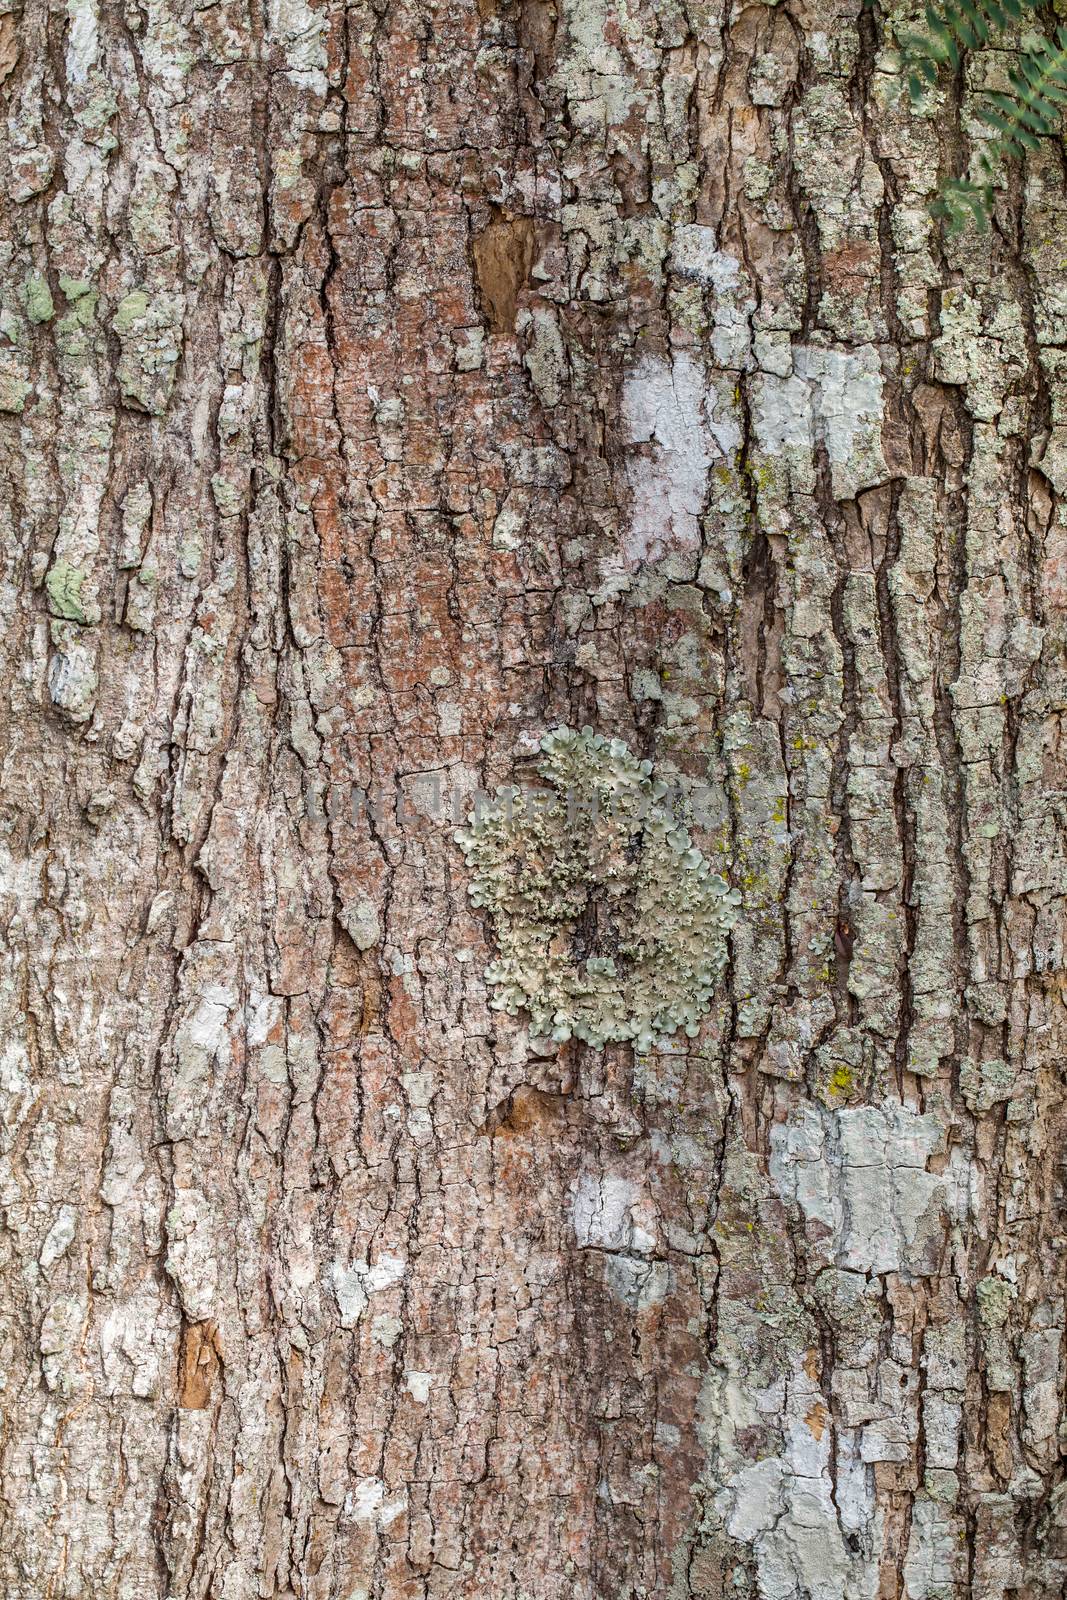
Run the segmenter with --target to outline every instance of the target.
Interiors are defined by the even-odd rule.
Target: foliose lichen
[[[543,735],[538,773],[551,787],[543,790],[497,789],[494,800],[476,807],[456,836],[472,872],[468,892],[474,905],[489,910],[500,953],[485,971],[495,1009],[529,1012],[532,1033],[562,1043],[573,1036],[598,1048],[610,1041],[630,1041],[639,1052],[667,1042],[678,1029],[695,1038],[727,961],[727,940],[741,898],[695,847],[685,825],[662,803],[670,791],[647,760],[639,761],[622,740],[563,726]]]
[[[50,608],[54,615],[84,623],[87,619],[81,599],[81,592],[85,574],[64,560],[59,558],[46,573],[45,582]]]
[[[38,273],[27,279],[23,287],[23,298],[27,317],[31,323],[41,324],[49,322],[54,314],[54,305],[47,279]]]

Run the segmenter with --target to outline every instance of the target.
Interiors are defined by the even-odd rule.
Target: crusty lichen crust
[[[468,891],[473,904],[489,911],[500,954],[485,970],[495,1009],[529,1012],[532,1033],[561,1043],[574,1037],[599,1048],[611,1041],[631,1041],[640,1052],[666,1042],[680,1029],[695,1038],[727,962],[727,940],[741,898],[693,844],[687,828],[663,803],[669,787],[619,739],[561,726],[543,736],[538,773],[552,788],[541,790],[497,789],[494,800],[476,808],[455,835],[473,872]]]

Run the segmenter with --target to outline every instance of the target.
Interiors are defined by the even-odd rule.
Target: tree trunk
[[[945,238],[926,212],[942,171],[964,170],[975,92],[1002,70],[982,54],[919,115],[902,103],[888,22],[850,0],[742,8],[682,0],[267,0],[27,3],[0,19],[0,68],[10,131],[1,167],[4,685],[2,788],[3,1595],[9,1600],[560,1600],[762,1596],[762,1600],[1054,1600],[1067,1582],[1064,1390],[1064,919],[1067,320],[1063,154],[1051,143],[1008,179],[992,231]],[[572,760],[654,799],[666,869],[652,871],[639,828],[595,861],[590,818],[502,817],[496,785],[544,783],[555,729]],[[701,948],[714,866],[741,893]],[[481,833],[459,830],[478,790]]]

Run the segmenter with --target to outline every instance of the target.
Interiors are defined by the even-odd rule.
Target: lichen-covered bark
[[[1008,181],[990,234],[944,241],[925,207],[976,131],[972,96],[1004,69],[992,51],[915,116],[901,102],[888,19],[849,0],[743,7],[668,0],[218,0],[31,0],[0,18],[0,76],[9,129],[0,167],[0,456],[3,465],[2,970],[0,1587],[8,1600],[337,1600],[759,1597],[763,1600],[1053,1600],[1067,1581],[1064,1391],[1064,1013],[1067,241],[1062,154],[1053,144]],[[717,805],[693,838],[741,891],[726,976],[697,1036],[652,1049],[547,1042],[489,1004],[493,936],[453,833],[473,791],[528,779],[546,731],[590,726]]]

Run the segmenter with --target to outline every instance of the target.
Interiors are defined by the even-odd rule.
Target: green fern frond
[[[912,103],[918,103],[922,98],[923,84],[935,84],[940,68],[947,65],[956,70],[960,64],[963,50],[979,48],[987,43],[993,33],[1004,29],[1021,17],[1024,10],[1035,10],[1042,0],[945,0],[942,5],[926,4],[924,13],[928,34],[904,34],[901,43]]]
[[[991,183],[976,184],[964,179],[950,179],[945,182],[938,197],[930,206],[931,213],[936,217],[943,220],[951,233],[959,232],[967,223],[973,221],[982,232],[988,228],[988,217],[992,207],[993,196]]]
[[[992,162],[1039,148],[1041,140],[1055,135],[1060,131],[1062,108],[1067,102],[1067,28],[1060,27],[1052,39],[1041,37],[1030,40],[1018,66],[1011,69],[1008,75],[1013,94],[991,92],[987,103],[979,106],[977,113],[981,121],[1000,135],[986,153],[987,161]]]
[[[1018,62],[1008,73],[1010,92],[990,91],[977,108],[977,116],[995,136],[978,157],[979,183],[960,178],[948,179],[930,210],[955,233],[972,220],[981,228],[987,227],[993,204],[993,181],[1002,162],[1040,148],[1041,141],[1060,132],[1063,106],[1067,106],[1067,28],[1059,27],[1052,38],[1031,35]],[[1042,0],[945,0],[944,6],[925,5],[928,35],[911,34],[902,38],[902,60],[912,104],[920,102],[927,88],[936,84],[942,67],[959,68],[964,51],[983,47],[996,30],[1007,28],[1027,11],[1035,10]]]

